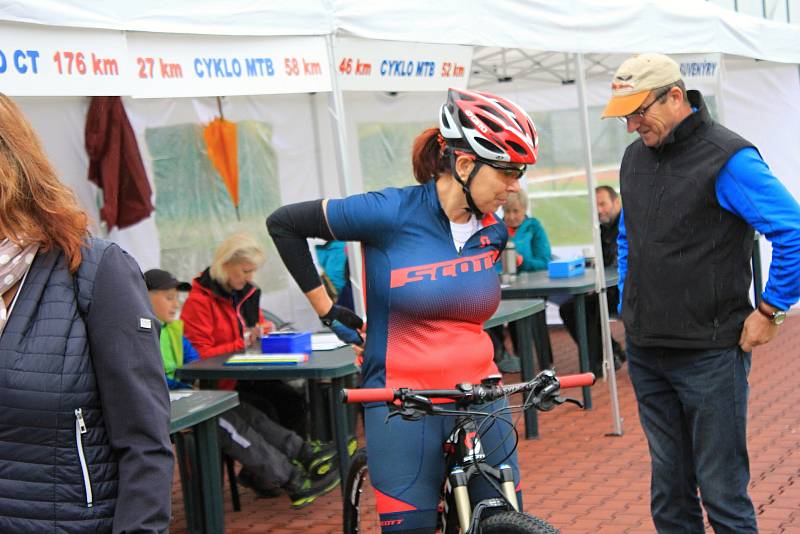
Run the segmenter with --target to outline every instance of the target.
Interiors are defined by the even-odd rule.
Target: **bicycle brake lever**
[[[412,408],[400,408],[396,407],[392,409],[391,408],[386,418],[386,421],[394,417],[401,416],[404,420],[413,421],[418,421],[422,419],[426,415],[422,411]]]
[[[390,410],[387,416],[387,420],[392,417],[401,416],[404,420],[415,421],[421,420],[425,415],[433,412],[434,408],[432,402],[425,397],[413,395],[403,397],[401,406],[390,405]]]
[[[576,405],[581,408],[584,408],[584,404],[579,400],[574,398],[566,397],[557,397],[552,401],[559,405],[566,403],[571,403]]]

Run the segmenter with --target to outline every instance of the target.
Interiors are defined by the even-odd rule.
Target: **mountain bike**
[[[440,495],[437,532],[445,534],[558,534],[559,530],[542,519],[520,512],[511,466],[503,464],[496,468],[488,464],[480,439],[482,431],[497,421],[511,424],[499,414],[532,408],[545,412],[567,401],[582,407],[580,400],[559,397],[561,388],[591,386],[596,379],[593,373],[557,377],[552,370],[544,370],[529,382],[500,386],[500,375],[488,377],[478,385],[467,383],[457,384],[453,390],[413,390],[404,388],[342,389],[342,402],[387,402],[390,408],[390,417],[399,416],[409,420],[417,420],[424,416],[456,415],[452,431],[443,444],[448,476],[443,483]],[[374,493],[370,485],[366,451],[363,447],[354,455],[346,481],[344,505],[344,533],[381,533]],[[471,504],[468,488],[469,480],[482,476],[496,492],[496,496]],[[469,410],[470,406],[488,403],[521,392],[525,394],[523,403],[487,413]],[[455,403],[455,409],[432,403],[432,399],[446,399]],[[509,429],[517,441],[516,431],[512,425]]]

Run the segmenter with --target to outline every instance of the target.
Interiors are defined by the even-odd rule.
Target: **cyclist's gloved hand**
[[[333,331],[339,339],[349,344],[363,345],[363,339],[358,331],[363,327],[363,320],[351,310],[342,306],[334,305],[325,316],[320,317],[322,323]]]
[[[329,328],[336,334],[338,338],[348,344],[363,345],[364,342],[362,337],[359,332],[346,326],[338,321],[334,321]]]

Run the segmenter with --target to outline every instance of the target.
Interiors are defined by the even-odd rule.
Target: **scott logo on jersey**
[[[499,256],[498,251],[492,250],[480,254],[434,263],[397,269],[392,270],[390,288],[402,287],[409,283],[418,282],[427,280],[434,281],[439,277],[455,277],[462,273],[475,272],[491,269]]]

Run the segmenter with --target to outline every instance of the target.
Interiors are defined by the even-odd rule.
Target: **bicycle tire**
[[[366,449],[361,448],[353,455],[346,480],[343,510],[344,534],[381,534],[380,523],[375,502],[375,495],[369,477]]]
[[[524,513],[512,511],[505,511],[493,515],[481,521],[480,526],[480,530],[481,534],[560,534],[559,530],[547,522],[539,518]]]

